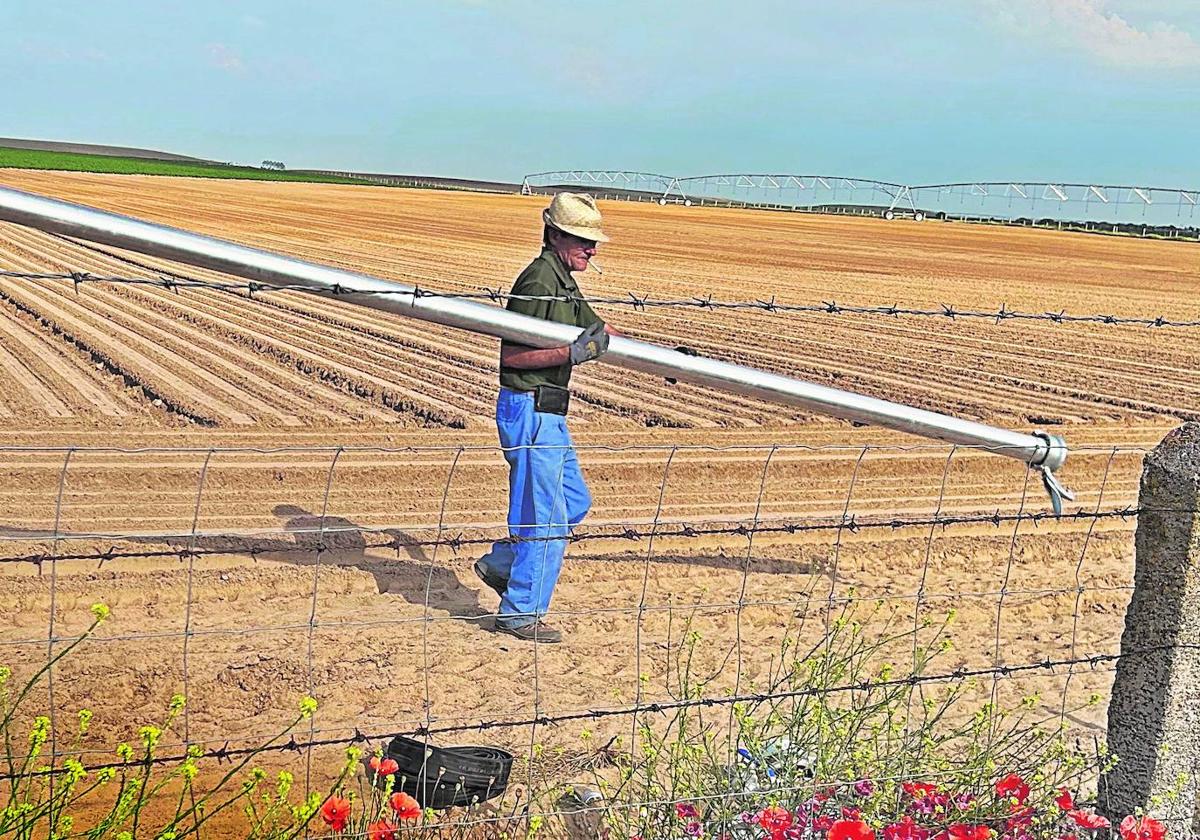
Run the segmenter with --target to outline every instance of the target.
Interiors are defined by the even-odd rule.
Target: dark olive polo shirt
[[[537,318],[580,327],[588,327],[601,320],[583,298],[573,277],[553,251],[544,249],[518,277],[510,293],[515,296],[539,296],[560,298],[557,300],[524,300],[510,297],[507,306],[509,311]],[[538,385],[547,384],[568,387],[572,366],[567,362],[558,366],[536,369],[523,369],[501,366],[500,386],[519,391],[533,391]],[[501,347],[520,346],[504,341]]]

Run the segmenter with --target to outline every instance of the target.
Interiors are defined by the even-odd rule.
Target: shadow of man
[[[436,564],[420,539],[399,529],[367,529],[344,517],[317,514],[293,504],[278,504],[271,512],[282,520],[287,548],[282,551],[261,551],[259,556],[296,565],[331,564],[359,569],[372,575],[381,594],[396,594],[413,604],[424,605],[470,619],[487,614],[478,602],[478,589],[464,586],[452,569]],[[386,557],[383,552],[394,551],[395,557]]]

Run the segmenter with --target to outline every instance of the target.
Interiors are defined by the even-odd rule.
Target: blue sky
[[[235,3],[98,2],[7,0],[0,4],[0,135],[141,146],[246,163],[274,159],[293,167],[312,166],[513,180],[531,171],[566,168],[625,168],[686,175],[726,172],[826,173],[914,183],[964,179],[1091,180],[1199,188],[1196,149],[1200,149],[1200,0],[739,0],[732,2],[625,0],[584,4],[547,0],[297,3],[293,0]]]

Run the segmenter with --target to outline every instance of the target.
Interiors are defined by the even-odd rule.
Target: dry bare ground
[[[241,297],[217,291],[0,280],[0,538],[1,657],[27,673],[47,656],[47,637],[77,633],[93,600],[111,603],[115,618],[101,637],[55,671],[56,708],[94,707],[105,742],[157,714],[176,690],[190,695],[186,738],[212,745],[253,743],[287,718],[309,690],[323,703],[315,724],[324,737],[519,719],[666,699],[688,622],[701,631],[697,663],[715,674],[711,694],[760,689],[770,677],[785,633],[813,640],[847,599],[878,599],[906,625],[956,609],[954,647],[938,668],[1026,663],[1115,651],[1132,576],[1131,518],[890,527],[888,519],[1045,511],[1041,483],[1009,459],[947,447],[597,364],[579,369],[573,425],[596,505],[572,550],[554,605],[566,644],[538,651],[488,631],[496,597],[477,583],[469,567],[504,522],[505,471],[492,430],[496,341],[291,292]],[[1200,330],[1082,324],[605,306],[601,314],[631,336],[1022,431],[1037,426],[1063,434],[1074,449],[1063,479],[1080,493],[1072,512],[1133,505],[1141,456],[1170,427],[1200,414]],[[1196,249],[1187,245],[994,228],[610,203],[603,207],[614,241],[599,255],[606,274],[581,278],[589,295],[716,299],[1050,311],[1195,319]],[[2,183],[448,292],[505,287],[536,250],[542,199],[370,188],[0,171]],[[12,226],[0,226],[0,269],[153,276],[156,269],[223,278],[133,255],[106,253]],[[1000,682],[1005,697],[1041,691],[1054,714],[1108,688],[1112,664],[1014,675]],[[579,748],[583,726],[627,733],[628,716],[600,721],[446,734],[442,740]],[[111,552],[111,557],[38,564],[15,558]],[[1071,714],[1081,727],[1102,722],[1103,707]],[[779,527],[749,536],[752,522]]]

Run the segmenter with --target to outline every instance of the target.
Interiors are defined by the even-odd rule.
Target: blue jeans
[[[501,389],[497,400],[496,419],[500,442],[509,466],[509,533],[519,541],[495,543],[481,561],[494,575],[508,580],[507,590],[502,598],[497,623],[510,628],[531,624],[548,611],[551,597],[560,573],[570,530],[580,523],[591,507],[591,496],[584,481],[564,416],[534,411],[533,393]]]

